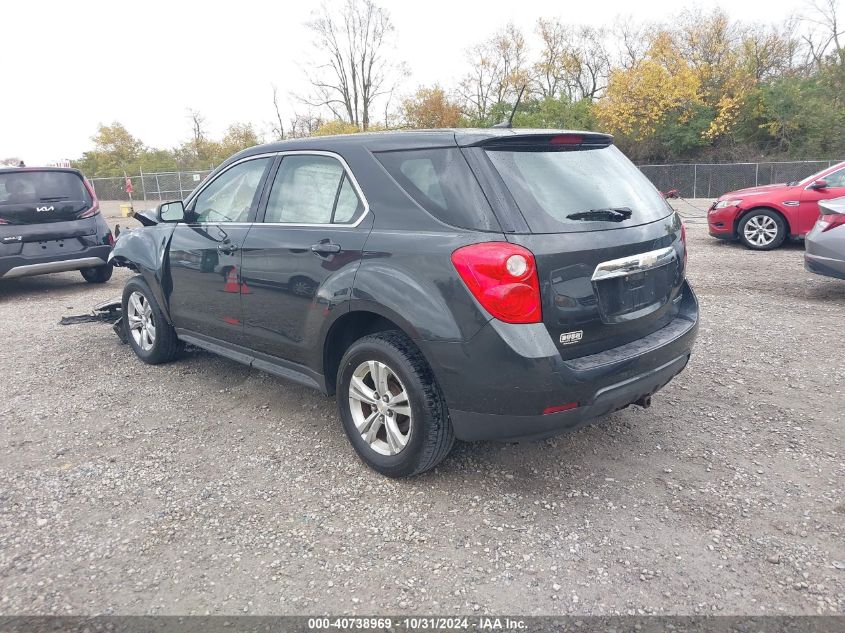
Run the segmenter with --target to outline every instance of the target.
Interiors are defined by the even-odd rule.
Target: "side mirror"
[[[158,217],[161,222],[167,222],[172,223],[184,221],[185,213],[183,202],[181,200],[175,201],[165,202],[159,205],[156,212]]]
[[[828,187],[828,182],[823,179],[819,179],[810,184],[809,188],[815,190],[824,189]]]

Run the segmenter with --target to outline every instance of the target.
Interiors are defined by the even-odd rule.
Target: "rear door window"
[[[304,224],[352,224],[362,215],[364,207],[346,171],[337,159],[322,155],[289,155],[284,157],[274,180],[267,204],[264,221],[268,223]]]
[[[382,152],[376,154],[377,159],[405,192],[418,204],[440,221],[456,227],[485,231],[501,231],[500,227],[472,171],[458,148],[438,148],[434,149]]]
[[[492,149],[485,152],[508,188],[532,232],[543,233],[595,230],[638,225],[658,220],[671,214],[672,210],[648,179],[614,146],[597,149],[537,151],[528,149],[520,151]]]

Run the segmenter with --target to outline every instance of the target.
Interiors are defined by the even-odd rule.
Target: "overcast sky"
[[[307,86],[302,67],[309,57],[310,32],[303,26],[319,3],[279,1],[200,2],[147,0],[132,4],[118,1],[52,2],[32,0],[3,3],[2,18],[3,46],[0,87],[0,157],[21,156],[32,166],[61,158],[76,158],[89,148],[98,123],[119,121],[149,146],[174,147],[190,136],[187,108],[197,109],[206,117],[211,135],[218,137],[230,122],[246,121],[264,130],[272,116],[271,83],[279,86],[286,123],[295,109],[304,110],[289,93],[302,93]],[[538,17],[560,17],[571,23],[610,25],[618,14],[637,20],[664,20],[696,2],[609,0],[578,2],[555,0],[524,0],[469,2],[458,0],[380,0],[390,12],[398,34],[397,56],[408,64],[411,74],[402,86],[406,93],[420,84],[452,85],[466,70],[462,51],[512,20],[529,33]],[[723,4],[736,19],[777,22],[807,5],[796,0],[745,0]],[[714,3],[698,2],[698,6],[709,9]]]

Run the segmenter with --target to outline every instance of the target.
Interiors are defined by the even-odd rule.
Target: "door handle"
[[[225,243],[217,245],[217,250],[222,254],[230,255],[234,253],[239,250],[239,246],[229,243]]]
[[[320,255],[325,255],[339,253],[342,249],[340,245],[329,241],[323,241],[311,246],[310,248],[313,253]]]

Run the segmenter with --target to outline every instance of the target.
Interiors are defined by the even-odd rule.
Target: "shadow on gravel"
[[[774,251],[755,251],[746,247],[738,241],[712,238],[708,245],[719,248],[733,249],[755,255],[764,256]],[[805,248],[804,240],[788,240],[773,252],[782,251],[790,251],[803,252]]]
[[[79,275],[78,282],[71,276],[63,275],[59,276],[47,275],[27,277],[18,279],[0,280],[0,302],[11,299],[15,299],[25,295],[50,292],[63,292],[62,299],[79,295],[91,290],[92,286]],[[115,294],[119,294],[122,290],[122,284],[114,283]]]

